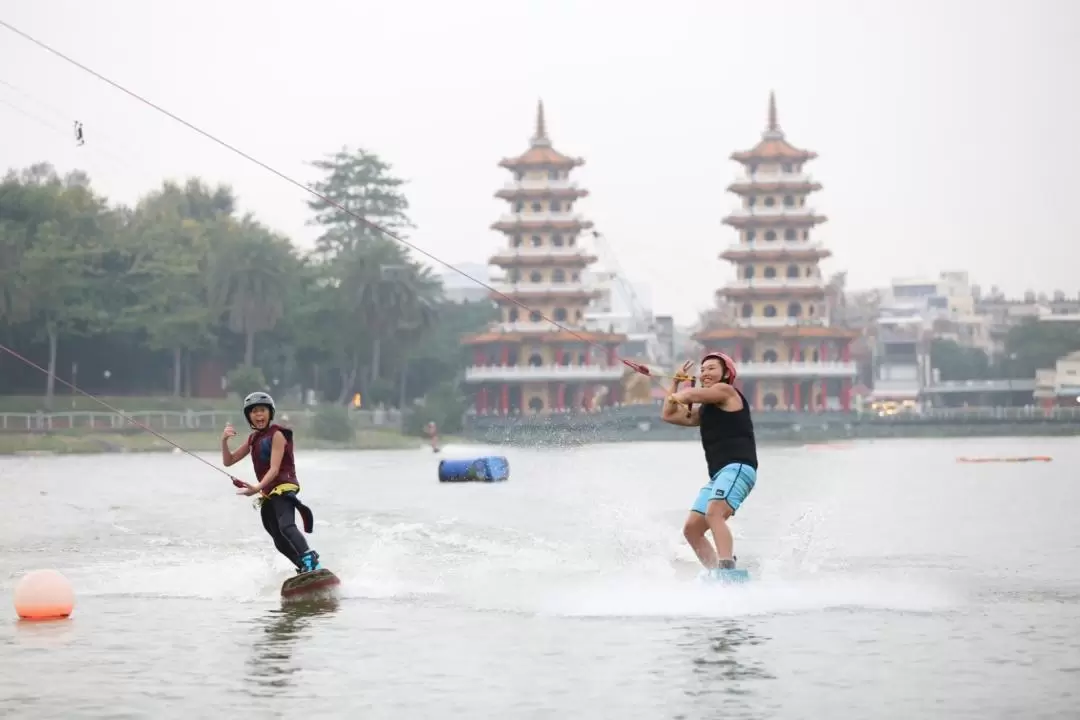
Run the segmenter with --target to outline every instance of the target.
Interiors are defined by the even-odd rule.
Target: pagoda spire
[[[552,145],[547,133],[544,108],[542,99],[538,100],[535,133],[531,140],[532,147],[544,146],[546,147]]]
[[[767,127],[764,136],[771,138],[782,138],[783,134],[778,122],[778,115],[776,102],[775,91],[770,91],[769,97]]]

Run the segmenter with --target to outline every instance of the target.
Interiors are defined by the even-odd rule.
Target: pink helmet
[[[715,351],[709,351],[702,357],[701,362],[702,363],[709,359],[716,359],[721,363],[725,370],[725,375],[724,382],[733,385],[737,376],[737,371],[735,363],[733,359],[727,355],[723,353]]]

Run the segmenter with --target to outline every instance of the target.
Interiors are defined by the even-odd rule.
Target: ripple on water
[[[743,587],[696,585],[697,566],[680,539],[681,522],[700,482],[700,448],[688,443],[575,448],[571,451],[506,449],[514,475],[504,486],[439,486],[431,453],[303,454],[304,495],[318,517],[311,541],[343,581],[337,602],[324,607],[282,608],[278,595],[288,564],[274,554],[249,503],[215,482],[194,482],[198,469],[184,456],[21,460],[0,531],[0,583],[7,593],[26,569],[55,566],[71,578],[78,595],[72,620],[50,626],[0,621],[0,716],[41,718],[342,716],[353,717],[541,717],[908,718],[1071,717],[1080,667],[1080,558],[1073,515],[1080,493],[1066,469],[1080,462],[1080,451],[1062,442],[1046,452],[1062,461],[1024,471],[1039,488],[1009,519],[1009,533],[1001,533],[999,500],[1016,479],[999,468],[955,469],[965,440],[850,443],[842,457],[822,449],[763,449],[760,482],[734,523],[740,560],[755,579]],[[1032,454],[1032,440],[999,439],[1000,453]],[[75,468],[87,484],[70,483]]]

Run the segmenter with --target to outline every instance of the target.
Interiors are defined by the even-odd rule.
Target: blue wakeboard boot
[[[313,550],[310,550],[301,556],[302,569],[298,571],[300,574],[321,569],[321,565],[319,563],[319,554]]]

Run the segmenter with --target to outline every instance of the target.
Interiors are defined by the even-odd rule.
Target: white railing
[[[789,418],[794,421],[815,416],[827,419],[852,420],[874,424],[918,423],[922,421],[954,420],[961,423],[974,420],[995,420],[1029,422],[1043,422],[1049,420],[1080,421],[1080,407],[1053,407],[1046,409],[1035,406],[1015,407],[926,408],[915,413],[905,413],[888,416],[879,415],[877,411],[867,409],[861,412],[855,409],[848,411],[832,409],[821,409],[794,411],[784,409],[766,410],[754,410],[755,417],[764,415]],[[560,416],[604,415],[646,419],[649,415],[659,412],[664,401],[658,400],[648,403],[601,406],[588,410],[574,408],[534,417],[534,422],[547,422]],[[498,410],[477,413],[474,409],[470,408],[467,413],[472,421],[488,417],[496,419],[529,415],[515,409],[504,413]]]
[[[758,252],[770,252],[785,251],[790,252],[821,251],[826,249],[822,241],[768,241],[756,240],[754,241],[733,243],[724,250],[724,254],[750,254]]]
[[[506,224],[532,223],[545,222],[579,222],[585,220],[584,216],[579,213],[569,212],[542,212],[535,212],[507,213],[500,216],[499,223]]]
[[[738,363],[738,370],[739,376],[747,379],[787,377],[805,377],[854,378],[857,374],[857,365],[853,362],[764,362],[756,361]]]
[[[592,258],[592,253],[585,248],[577,246],[573,247],[544,245],[540,247],[534,247],[526,245],[517,248],[501,250],[491,257],[490,261],[494,264],[502,262],[524,259],[555,258],[563,259],[576,258]]]
[[[553,332],[558,331],[559,328],[550,322],[544,321],[518,321],[514,322],[501,323],[497,327],[498,331],[509,333],[534,333]],[[568,323],[560,323],[564,325],[568,325]]]
[[[805,317],[798,317],[778,316],[772,317],[753,316],[749,317],[738,317],[732,323],[739,327],[762,328],[795,327],[829,327],[829,322],[827,318],[812,319]]]
[[[997,379],[991,380],[943,381],[922,388],[924,392],[936,393],[983,392],[998,392],[1005,391],[1032,392],[1037,389],[1036,381],[1031,379]]]
[[[116,413],[103,411],[76,412],[0,413],[0,432],[19,432],[82,431],[113,432],[138,427]],[[221,431],[226,423],[233,423],[241,435],[247,426],[240,411],[144,411],[123,413],[138,424],[160,432],[175,431]],[[395,409],[381,410],[352,410],[349,415],[355,428],[401,429],[402,414]],[[313,410],[281,411],[275,420],[286,425],[306,428],[310,426],[315,414]]]
[[[473,366],[466,369],[465,378],[467,382],[508,381],[534,381],[538,382],[586,380],[619,380],[626,370],[623,366],[581,365],[549,365],[535,366],[527,365],[525,366]]]
[[[551,282],[520,282],[516,283],[495,283],[491,285],[497,292],[508,295],[527,295],[557,293],[577,293],[592,294],[600,292],[592,289],[580,282],[563,283]]]
[[[729,282],[724,288],[729,289],[782,289],[786,288],[807,289],[825,289],[826,281],[821,277],[778,278],[764,278],[742,279]]]
[[[510,181],[504,184],[503,189],[508,191],[525,190],[545,190],[549,189],[558,190],[563,190],[568,189],[575,190],[579,187],[576,182],[564,179],[534,178],[536,179],[524,178],[517,181]]]
[[[802,173],[792,173],[776,172],[772,173],[764,172],[758,172],[753,174],[747,174],[743,173],[736,176],[733,184],[778,183],[803,184],[815,182],[813,178],[810,174]]]
[[[782,217],[786,216],[795,217],[803,217],[816,214],[814,209],[808,206],[798,207],[771,206],[756,205],[752,207],[742,207],[734,209],[730,214],[731,217]]]

